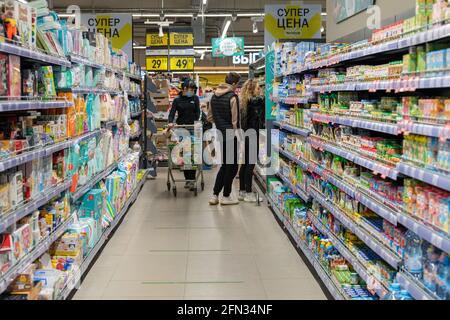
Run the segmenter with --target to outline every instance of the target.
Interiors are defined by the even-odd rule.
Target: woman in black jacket
[[[194,123],[200,119],[200,102],[199,98],[196,94],[197,87],[194,81],[187,79],[182,82],[181,88],[182,90],[177,98],[173,101],[169,116],[169,128],[173,128],[175,124],[180,125],[194,125]],[[193,191],[196,177],[196,170],[185,170],[184,175],[187,182],[186,183],[185,187]],[[175,121],[176,114],[177,116]]]
[[[239,200],[247,202],[256,202],[257,200],[255,195],[252,190],[253,174],[258,157],[259,147],[259,130],[264,128],[265,116],[265,102],[260,88],[256,80],[252,79],[246,81],[242,88],[240,98],[240,108],[241,128],[245,131],[252,129],[256,131],[256,148],[251,148],[252,142],[247,136],[245,140],[245,163],[241,167],[239,174],[240,184]],[[255,153],[256,150],[256,154],[249,154],[251,153]]]

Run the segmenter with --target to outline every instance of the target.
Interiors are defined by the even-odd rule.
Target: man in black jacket
[[[172,128],[175,123],[175,117],[177,114],[176,123],[178,125],[194,125],[194,123],[200,119],[200,103],[199,98],[196,94],[196,85],[194,81],[190,79],[185,79],[181,85],[182,90],[177,98],[173,101],[169,116],[169,127]],[[184,174],[186,182],[185,188],[195,191],[196,170],[184,170]],[[190,130],[192,134],[194,130]]]
[[[208,121],[214,123],[217,129],[222,135],[223,140],[221,144],[222,164],[216,178],[213,195],[209,202],[211,206],[219,204],[219,195],[223,189],[223,196],[220,202],[221,205],[232,205],[239,204],[239,201],[232,196],[232,183],[238,172],[237,149],[237,139],[235,135],[227,138],[227,131],[232,132],[240,129],[239,118],[239,101],[238,96],[234,92],[241,78],[239,74],[232,72],[227,75],[224,83],[218,87],[211,100],[208,112]],[[233,157],[227,160],[227,152],[232,152]]]

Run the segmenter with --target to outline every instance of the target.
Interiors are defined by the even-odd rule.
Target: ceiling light
[[[204,51],[201,55],[200,60],[204,60],[205,56],[205,52]]]
[[[222,30],[222,34],[221,37],[222,39],[226,38],[228,30],[231,24],[231,20],[230,19],[226,19]]]
[[[321,15],[323,16],[327,16],[327,13],[326,12],[322,12]]]
[[[322,25],[321,30],[322,34],[325,30],[325,29]]]
[[[159,29],[159,37],[163,38],[162,37],[164,36],[162,24],[161,26],[160,24]]]
[[[253,24],[253,32],[254,34],[258,33],[258,29],[256,21],[254,21]]]
[[[203,2],[202,2],[204,6],[207,4],[207,0],[203,0]]]

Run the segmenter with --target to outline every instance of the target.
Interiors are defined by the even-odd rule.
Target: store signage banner
[[[130,61],[133,61],[133,38],[132,15],[130,14],[107,13],[91,14],[83,14],[81,16],[81,21],[82,25],[86,26],[90,32],[96,32],[104,34],[111,42],[113,48],[121,50],[127,54]]]
[[[167,48],[169,40],[168,42],[169,37],[167,33],[164,33],[162,37],[159,36],[159,31],[147,31],[146,40],[146,47],[149,48]]]
[[[332,5],[333,14],[336,22],[338,23],[343,21],[363,11],[367,10],[370,6],[374,4],[374,0],[333,0]]]
[[[232,37],[228,38],[212,38],[212,57],[222,57],[241,56],[245,54],[244,47],[244,37]]]
[[[194,37],[192,32],[181,32],[171,31],[170,36],[170,46],[171,48],[176,47],[193,47],[194,43]]]
[[[165,72],[170,71],[189,72],[194,70],[194,65],[195,61],[194,56],[194,36],[191,28],[185,27],[179,27],[175,26],[163,31],[163,37],[159,37],[159,28],[147,29],[146,40],[146,70],[152,72]]]
[[[272,102],[271,98],[273,91],[273,82],[275,78],[274,72],[275,58],[275,51],[271,51],[266,54],[266,82],[265,94],[266,108],[265,107],[266,113],[266,120],[275,120],[273,111],[275,107],[276,109],[276,104]]]
[[[294,2],[289,4],[267,5],[265,7],[265,45],[267,46],[278,40],[296,40],[321,39],[321,34],[322,20],[321,13],[322,9],[321,5],[307,4]]]

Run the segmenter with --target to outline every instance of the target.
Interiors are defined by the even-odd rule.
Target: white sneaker
[[[215,195],[214,195],[210,198],[209,203],[211,205],[218,205],[219,203],[219,197]]]
[[[239,191],[238,200],[240,201],[244,201],[244,200],[246,196],[246,192],[244,191]]]
[[[234,197],[230,195],[229,197],[222,197],[220,204],[225,206],[228,205],[235,205],[239,204],[239,200],[235,199]]]
[[[255,193],[247,193],[244,200],[246,202],[252,203],[256,203],[257,202],[257,198]]]

